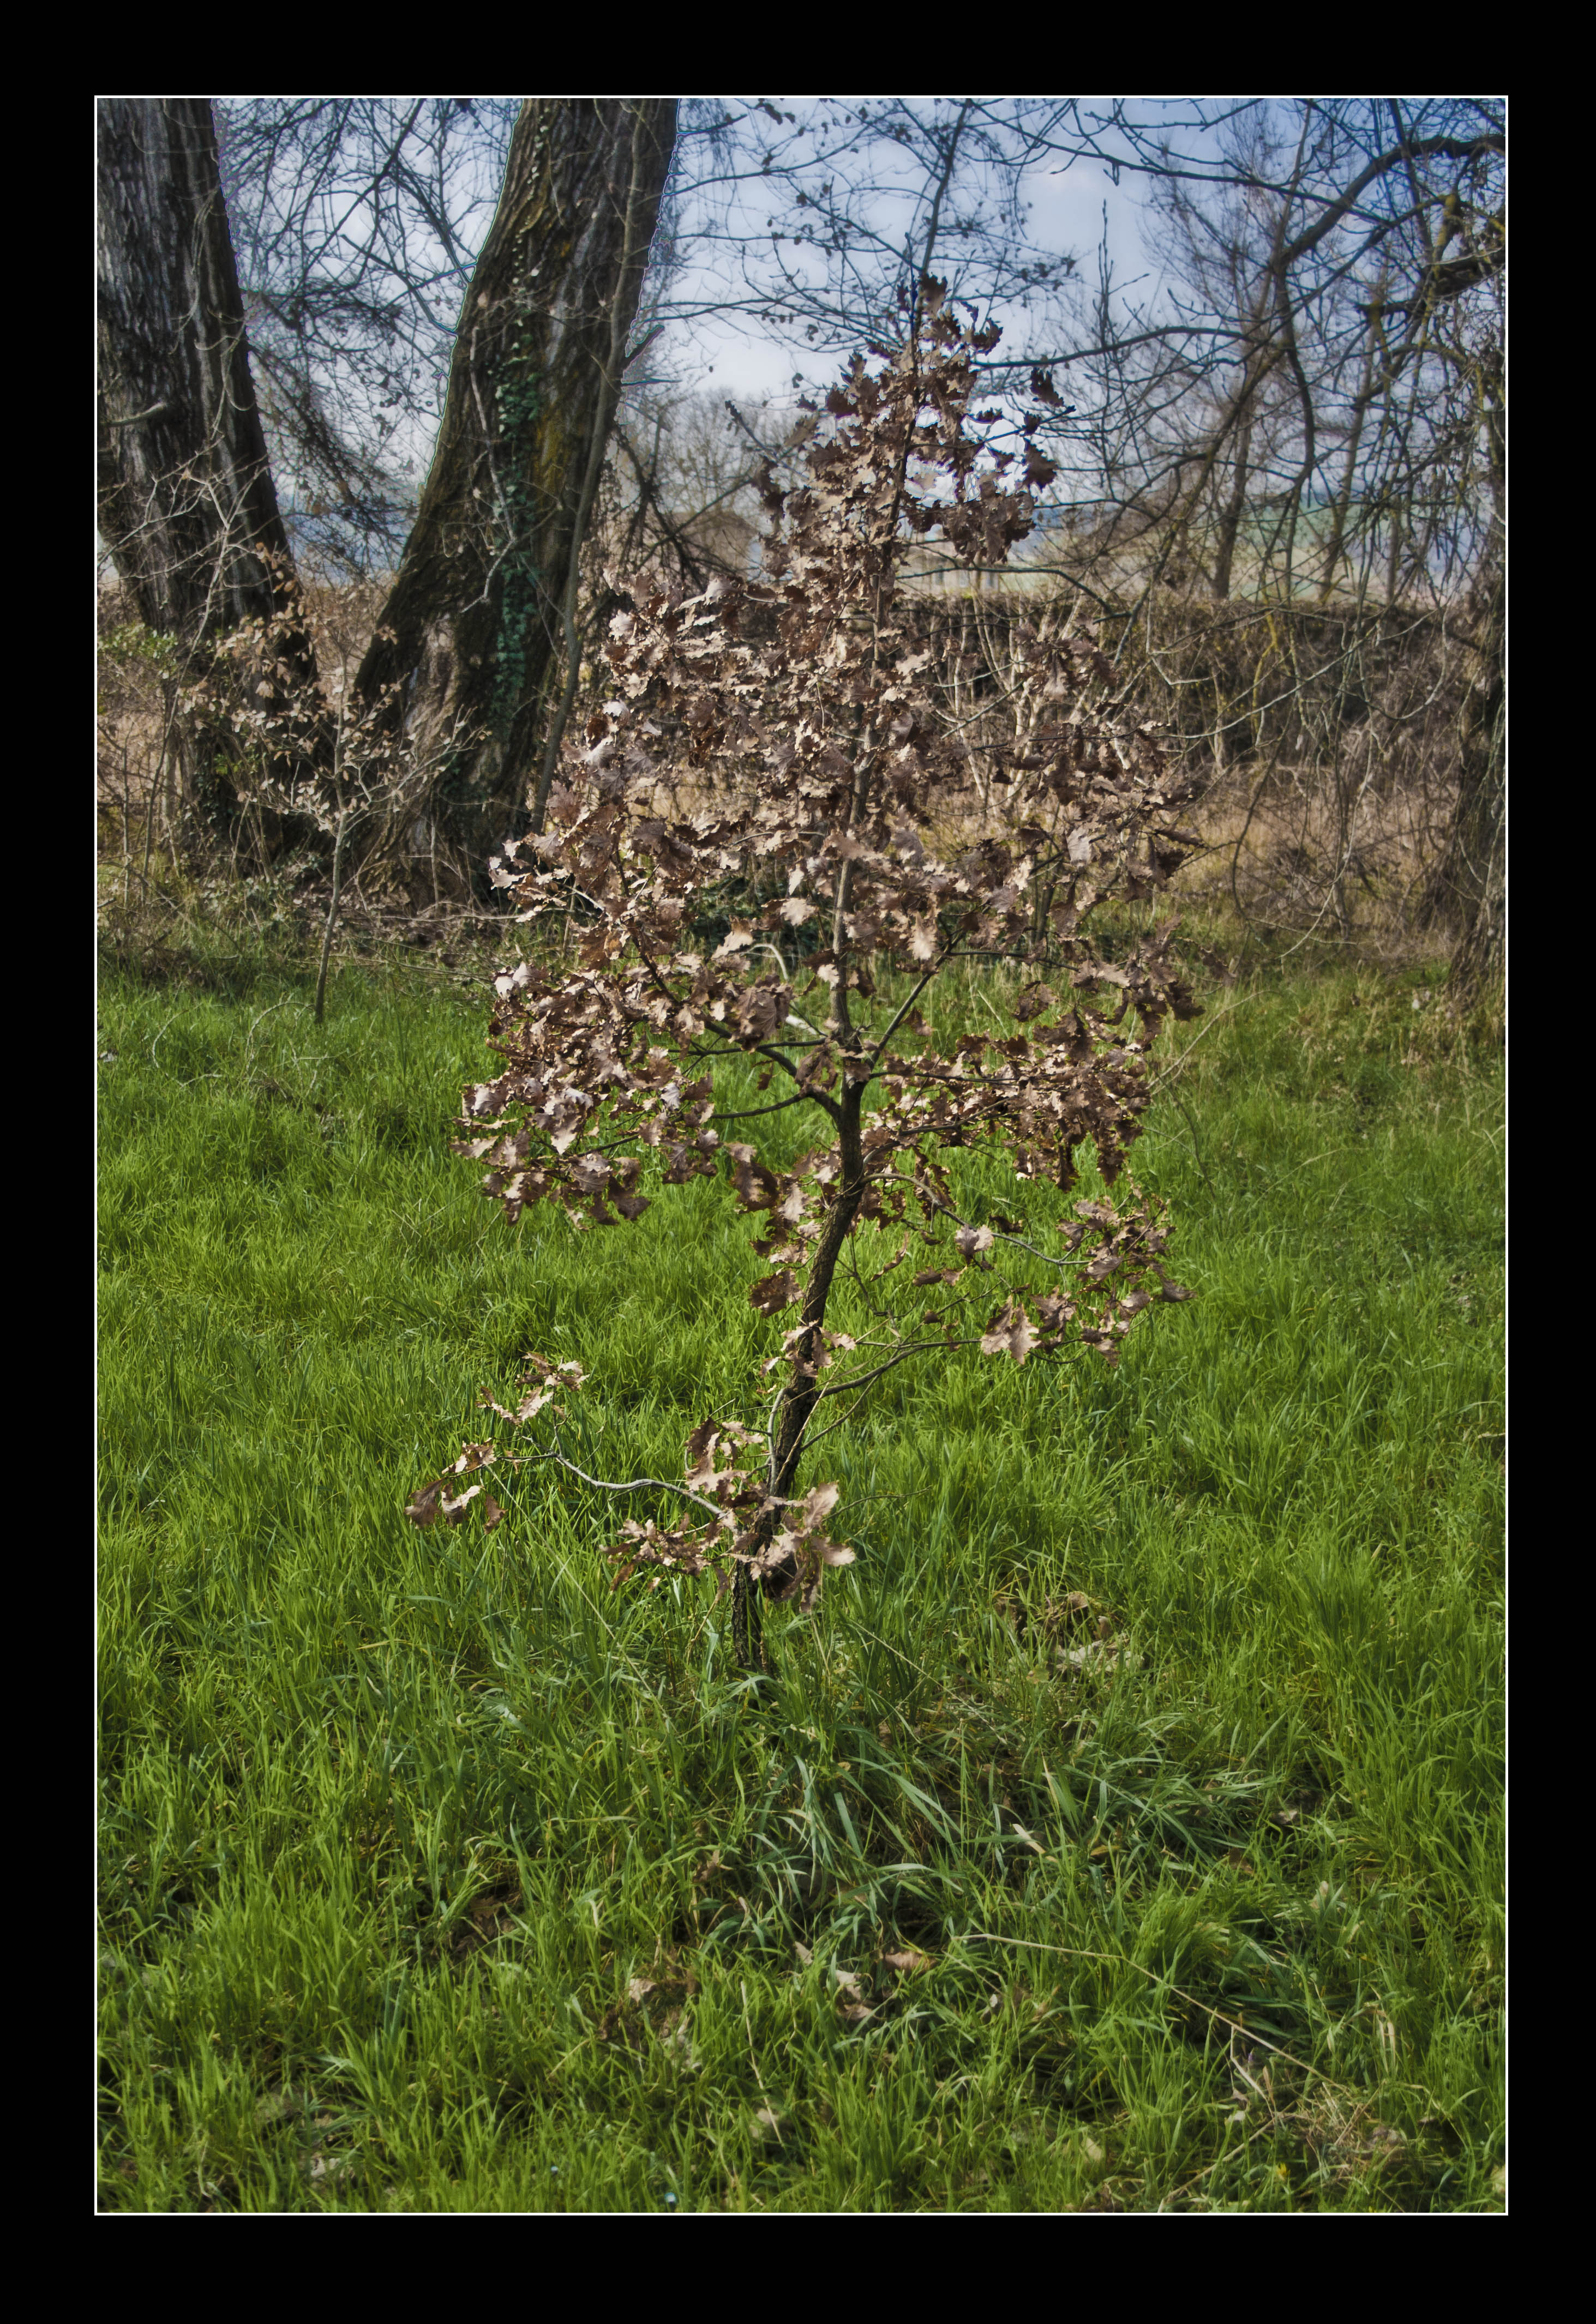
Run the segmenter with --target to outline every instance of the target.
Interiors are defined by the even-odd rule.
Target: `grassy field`
[[[376,957],[337,973],[318,1031],[304,966],[225,964],[195,984],[106,982],[101,1017],[101,2205],[118,2211],[1495,2209],[1503,2200],[1501,1089],[1497,1065],[1449,1035],[1422,973],[1258,976],[1211,1000],[1135,1158],[1175,1213],[1178,1274],[1199,1296],[1139,1324],[1120,1370],[954,1357],[901,1370],[805,1472],[844,1485],[834,1528],[859,1552],[809,1618],[770,1617],[776,1678],[741,1683],[708,1590],[608,1592],[615,1504],[532,1471],[505,1491],[506,1525],[416,1531],[403,1501],[483,1428],[477,1389],[505,1390],[528,1348],[586,1367],[577,1441],[602,1473],[679,1475],[683,1436],[710,1409],[750,1412],[751,1371],[780,1337],[745,1302],[760,1264],[723,1186],[695,1183],[608,1236],[533,1213],[511,1231],[446,1144],[459,1084],[485,1071],[484,1001],[420,964]],[[964,1163],[969,1203],[999,1191]]]

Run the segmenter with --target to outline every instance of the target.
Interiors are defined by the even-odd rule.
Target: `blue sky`
[[[1106,164],[1078,161],[1066,168],[1054,167],[1033,171],[1025,186],[1033,235],[1052,254],[1076,256],[1078,274],[1095,279],[1097,249],[1106,233],[1117,287],[1125,289],[1139,276],[1149,290],[1152,284],[1140,235],[1140,180],[1127,175],[1117,187]],[[718,319],[714,314],[674,328],[664,344],[685,384],[710,385],[739,398],[790,398],[794,371],[805,367],[807,378],[829,377],[830,366],[795,355],[791,346],[739,315]],[[713,303],[714,276],[690,268],[678,296]],[[761,238],[763,200],[750,200],[748,210],[752,235]],[[776,106],[800,108],[811,100],[775,97]],[[1023,318],[998,314],[1012,333]]]

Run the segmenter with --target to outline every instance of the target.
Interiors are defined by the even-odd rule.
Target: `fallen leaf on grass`
[[[861,1983],[856,1972],[834,1967],[833,1974],[839,1990],[838,2000],[839,2014],[849,2024],[861,2024],[875,2014],[874,2009],[863,2001]]]
[[[1101,1639],[1073,1648],[1055,1648],[1054,1663],[1062,1669],[1078,1671],[1092,1667],[1112,1669],[1122,1663],[1132,1667],[1139,1667],[1143,1658],[1131,1654],[1121,1640]]]
[[[693,2047],[687,2016],[685,2012],[679,2020],[660,2034],[660,2044],[683,2072],[695,2073],[700,2070],[700,2064]]]
[[[634,2049],[651,2033],[692,2070],[697,2066],[685,2029],[686,2006],[697,1989],[697,1981],[691,1972],[665,1966],[657,1978],[635,1976],[629,1980],[624,2001],[606,2011],[596,2028],[597,2039],[606,2043],[618,2038]]]
[[[322,2184],[331,2187],[342,2186],[353,2176],[356,2168],[356,2159],[353,2157],[328,2157],[318,2155],[311,2158],[308,2165],[308,2176],[312,2184]]]
[[[451,1931],[449,1941],[450,1950],[456,1960],[464,1960],[497,1941],[512,1928],[522,1901],[519,1887],[512,1882],[496,1884],[475,1896]]]
[[[927,1968],[930,1965],[930,1956],[910,1949],[901,1951],[886,1953],[881,1956],[883,1965],[904,1973],[911,1974]]]
[[[1114,1614],[1101,1603],[1076,1591],[1047,1602],[1040,1619],[1044,1636],[1053,1642],[1052,1657],[1056,1666],[1071,1672],[1094,1665],[1112,1667],[1121,1660],[1139,1665],[1143,1658],[1131,1655],[1123,1637],[1117,1632]],[[1026,1627],[1022,1609],[1017,1609],[1011,1616],[1022,1634]],[[1079,1643],[1069,1645],[1057,1643],[1060,1633],[1075,1635]]]

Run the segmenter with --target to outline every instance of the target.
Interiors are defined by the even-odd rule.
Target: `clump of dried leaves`
[[[1025,742],[981,769],[981,795],[1006,787],[1028,803],[944,861],[926,844],[940,804],[974,788],[974,751],[899,595],[906,552],[938,529],[962,558],[993,566],[1031,528],[1031,487],[1051,477],[1027,420],[1022,462],[983,444],[999,414],[968,410],[996,329],[962,327],[936,283],[927,283],[914,338],[878,370],[859,360],[826,401],[798,490],[762,479],[771,526],[758,581],[716,580],[697,598],[648,576],[629,581],[606,647],[613,693],[567,754],[544,833],[506,846],[494,871],[526,920],[586,913],[575,962],[525,963],[499,979],[491,1038],[503,1069],[466,1093],[459,1152],[488,1163],[487,1188],[512,1222],[530,1202],[558,1203],[579,1227],[639,1218],[662,1186],[725,1171],[768,1268],[748,1295],[760,1314],[789,1316],[769,1424],[758,1433],[706,1421],[688,1440],[682,1496],[708,1515],[692,1526],[630,1521],[612,1553],[622,1566],[736,1574],[739,1652],[753,1654],[753,1591],[812,1603],[825,1567],[850,1557],[821,1535],[836,1488],[793,1492],[812,1420],[919,1351],[967,1344],[1014,1360],[1082,1343],[1107,1359],[1149,1301],[1187,1296],[1165,1269],[1166,1226],[1139,1193],[1075,1204],[1052,1249],[958,1214],[945,1155],[979,1144],[1005,1155],[1017,1178],[1071,1189],[1084,1144],[1115,1188],[1149,1098],[1146,1054],[1165,1016],[1197,1013],[1167,952],[1173,921],[1117,966],[1097,958],[1084,927],[1104,898],[1146,899],[1170,877],[1190,840],[1171,820],[1194,790],[1167,769],[1154,729],[1124,724],[1102,699],[1112,674],[1092,641],[1045,622],[1020,637],[1014,677]],[[1004,961],[1021,972],[1008,1024],[949,1038],[927,1017],[929,988],[955,962]],[[778,1167],[740,1127],[804,1103],[827,1125],[822,1142]],[[827,1330],[827,1304],[849,1242],[879,1325],[868,1340]],[[707,950],[693,936],[721,883],[749,875],[770,898]],[[757,1058],[770,1102],[731,1114],[717,1107],[715,1066]],[[1031,1281],[996,1298],[984,1283],[1000,1240],[1025,1254]],[[465,1511],[438,1483],[411,1505],[419,1521]],[[553,1395],[551,1367],[534,1360],[537,1384],[512,1419],[531,1420]],[[689,770],[698,813],[661,812]]]

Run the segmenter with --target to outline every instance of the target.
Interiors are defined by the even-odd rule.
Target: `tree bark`
[[[1238,429],[1232,490],[1221,512],[1211,594],[1217,600],[1228,600],[1231,595],[1234,560],[1250,478],[1250,456],[1252,417],[1250,402],[1243,401]]]
[[[397,683],[394,712],[421,749],[456,731],[475,736],[447,753],[436,794],[437,824],[476,874],[534,781],[540,756],[540,706],[571,693],[576,566],[613,413],[676,132],[674,100],[530,100],[517,123],[501,200],[460,317],[441,431],[414,526],[357,684],[365,699]]]
[[[1471,666],[1461,720],[1461,758],[1458,795],[1448,845],[1438,880],[1442,907],[1459,931],[1447,980],[1453,996],[1467,1003],[1484,995],[1499,978],[1505,960],[1505,582],[1499,568],[1489,576],[1469,658]]]
[[[295,738],[276,774],[290,784],[325,758],[331,735],[320,701],[314,652],[298,613],[292,557],[275,494],[250,368],[240,291],[219,179],[216,132],[208,100],[110,98],[98,104],[98,522],[145,625],[176,639],[182,665],[197,675],[209,643],[250,618],[278,619],[273,686],[282,691],[283,733]],[[225,732],[189,727],[181,737],[186,802],[191,819],[230,825],[237,811]]]
[[[1447,850],[1436,882],[1438,908],[1457,926],[1458,936],[1447,979],[1454,999],[1466,1005],[1484,996],[1504,973],[1506,941],[1505,787],[1506,604],[1505,549],[1507,461],[1505,369],[1499,346],[1480,358],[1480,381],[1491,495],[1491,536],[1469,608],[1472,620],[1467,687],[1460,722],[1461,758],[1458,795]]]
[[[862,1130],[864,1082],[845,1081],[837,1112],[842,1182],[826,1216],[799,1318],[806,1335],[795,1355],[795,1373],[782,1395],[773,1443],[769,1490],[773,1499],[783,1500],[792,1496],[808,1425],[821,1397],[817,1379],[821,1332],[835,1276],[845,1242],[863,1204],[866,1190]],[[755,1590],[747,1565],[738,1564],[733,1582],[733,1633],[737,1665],[741,1669],[769,1668]],[[779,1509],[772,1509],[755,1525],[751,1547],[753,1555],[764,1551],[781,1522]],[[791,1565],[767,1573],[762,1585],[766,1596],[777,1596],[791,1579]]]

